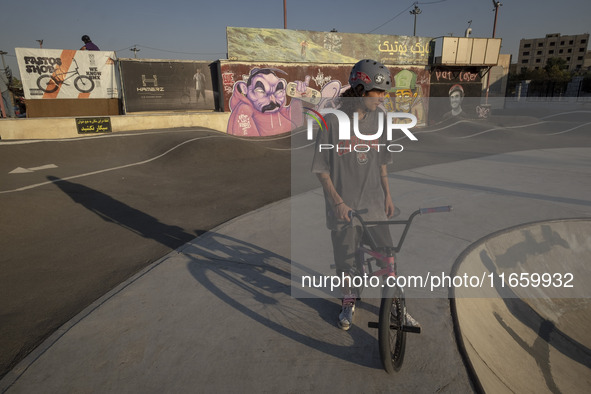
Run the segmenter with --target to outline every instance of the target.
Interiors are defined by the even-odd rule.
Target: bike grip
[[[351,220],[352,219],[354,215],[355,216],[359,217],[362,214],[368,213],[369,210],[367,209],[361,209],[359,210],[351,210],[348,212],[348,216]]]
[[[452,206],[439,206],[441,207],[422,208],[418,211],[420,211],[420,214],[437,213],[445,212],[449,212],[452,210]]]

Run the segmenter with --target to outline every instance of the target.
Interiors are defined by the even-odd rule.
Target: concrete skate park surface
[[[291,293],[293,267],[303,267],[309,254],[316,261],[332,261],[329,234],[324,226],[322,193],[319,188],[279,202],[230,221],[172,252],[94,303],[58,331],[0,381],[0,389],[9,393],[52,392],[313,392],[338,391],[365,392],[470,392],[474,390],[455,342],[447,290],[439,294],[421,294],[406,301],[411,313],[422,323],[423,333],[408,336],[406,360],[400,372],[389,376],[380,367],[375,330],[366,327],[368,321],[375,320],[380,300],[363,300],[356,311],[354,328],[345,332],[335,327],[339,304],[334,298],[292,298]],[[453,213],[420,217],[401,252],[402,266],[449,273],[462,251],[491,233],[522,224],[551,219],[591,217],[591,148],[566,148],[509,153],[431,166],[389,174],[394,198],[403,218],[418,207],[453,204]],[[547,392],[557,387],[571,393],[589,388],[588,331],[583,321],[590,318],[586,298],[558,300],[556,305],[538,311],[542,299],[529,304],[550,321],[560,311],[568,311],[569,327],[555,326],[582,346],[566,353],[555,348],[559,341],[519,320],[501,297],[458,302],[458,318],[465,343],[473,344],[474,352],[465,347],[485,390],[495,393],[499,386],[488,386],[487,381],[502,378],[501,391],[524,391]],[[589,236],[588,227],[573,229],[569,222],[553,221],[545,223],[574,249],[575,242],[584,243],[578,234]],[[513,357],[523,360],[512,372],[521,383],[503,377],[510,372],[495,369]],[[305,251],[294,249],[315,238]],[[500,354],[489,353],[489,345],[504,352]],[[299,238],[295,233],[304,231],[309,235]],[[475,359],[487,367],[478,370]],[[487,327],[476,326],[481,320],[488,323]],[[576,379],[565,383],[574,372]]]
[[[400,372],[389,376],[382,370],[378,356],[376,330],[367,328],[367,322],[376,320],[380,300],[364,299],[359,303],[353,328],[346,332],[335,327],[340,302],[332,297],[293,297],[299,272],[331,272],[330,233],[325,229],[322,190],[314,189],[262,208],[221,225],[172,252],[105,295],[57,331],[0,380],[0,392],[17,393],[44,392],[311,392],[342,391],[373,392],[470,392],[483,388],[488,391],[585,392],[589,385],[589,333],[574,327],[589,320],[588,297],[554,299],[552,305],[543,299],[502,298],[503,293],[476,299],[463,298],[450,306],[448,289],[408,291],[407,307],[423,326],[421,335],[408,335],[406,359]],[[559,244],[547,252],[551,254],[567,242],[570,252],[589,241],[589,229],[580,218],[591,218],[591,147],[525,150],[420,167],[388,174],[394,199],[403,219],[419,207],[453,204],[453,213],[418,216],[400,255],[399,273],[437,273],[490,272],[504,257],[520,255],[502,250],[521,243],[515,234],[528,230],[539,245],[549,228]],[[494,263],[476,267],[467,258],[470,252],[493,245],[493,237],[522,225],[488,255]],[[590,258],[583,247],[582,261],[561,255],[548,256],[578,264],[583,281],[590,276],[580,266]],[[531,257],[530,249],[520,250],[527,257],[543,258],[546,251],[541,245]],[[568,126],[567,135],[588,135],[584,128]],[[506,368],[507,359],[515,357],[521,362],[509,372]],[[456,335],[450,309],[455,309],[460,332]],[[466,130],[452,137],[469,142]],[[525,227],[542,220],[543,228]],[[534,273],[533,261],[522,268]],[[526,146],[533,133],[519,142]],[[460,353],[454,337],[463,345]],[[542,125],[542,133],[550,132]]]
[[[494,277],[497,283],[478,292],[460,287],[455,289],[453,300],[459,340],[480,387],[483,391],[492,393],[515,392],[550,392],[586,393],[591,385],[591,337],[588,330],[591,325],[591,301],[582,289],[589,289],[585,279],[589,277],[588,261],[591,254],[591,219],[571,219],[539,222],[501,231],[473,244],[460,258],[456,266],[455,275],[486,273],[487,278]],[[545,273],[544,281],[531,282],[532,278],[502,283],[498,274],[513,275],[522,273]],[[566,292],[567,286],[572,286],[573,292]]]

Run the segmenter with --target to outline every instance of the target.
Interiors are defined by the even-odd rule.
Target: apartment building
[[[520,41],[517,69],[524,72],[527,69],[540,69],[544,67],[548,59],[555,57],[563,58],[566,62],[566,68],[570,71],[574,71],[583,69],[589,41],[589,33],[585,34],[561,36],[558,32],[553,34],[547,34],[544,38],[522,39]]]

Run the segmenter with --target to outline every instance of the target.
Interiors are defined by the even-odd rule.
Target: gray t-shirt
[[[351,140],[338,140],[338,120],[335,114],[328,114],[325,118],[327,123],[328,131],[319,131],[316,138],[315,151],[312,167],[312,173],[329,173],[336,190],[346,204],[354,210],[368,210],[362,217],[366,220],[374,221],[379,220],[387,220],[385,209],[385,196],[381,184],[380,166],[392,163],[392,153],[387,151],[388,141],[386,137],[385,126],[386,118],[382,111],[379,109],[369,113],[358,123],[360,133],[367,135],[377,134],[378,126],[378,114],[382,113],[384,129],[379,141],[367,141],[358,139],[353,130],[353,120],[351,120]],[[342,225],[337,221],[327,196],[325,194],[326,212],[326,226],[332,230],[338,230]],[[335,149],[320,149],[321,144],[329,144],[335,146]],[[359,152],[355,152],[356,147]]]

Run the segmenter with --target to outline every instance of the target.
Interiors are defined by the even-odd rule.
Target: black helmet
[[[369,59],[364,59],[355,64],[351,71],[349,79],[350,86],[354,88],[359,85],[362,85],[365,91],[369,91],[375,89],[386,91],[392,87],[390,71],[382,64],[377,61]]]
[[[91,42],[91,41],[88,35],[83,35],[81,38],[81,40],[85,43]]]

